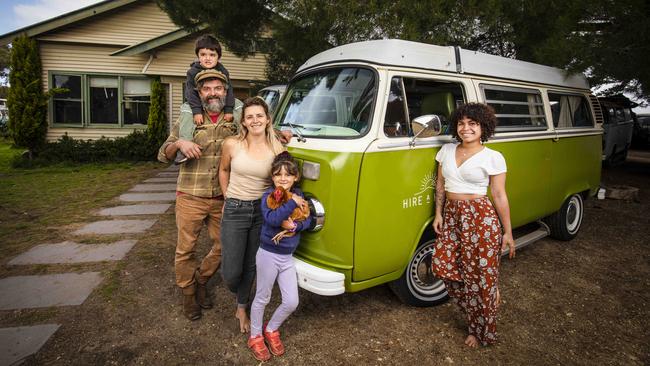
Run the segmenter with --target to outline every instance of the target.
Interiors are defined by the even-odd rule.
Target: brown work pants
[[[206,283],[218,268],[221,261],[221,245],[220,234],[223,199],[199,197],[187,194],[181,194],[176,197],[176,206],[175,210],[178,235],[175,257],[176,284],[182,289],[183,294],[190,295],[195,292],[194,275],[198,267],[198,276],[197,280],[201,283]],[[195,249],[198,237],[204,222],[207,226],[208,233],[212,243],[212,247],[210,251],[203,259],[199,265],[195,255]]]

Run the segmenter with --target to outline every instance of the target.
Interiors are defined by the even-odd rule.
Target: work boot
[[[183,294],[183,312],[186,318],[192,321],[200,319],[202,315],[200,307],[196,300],[196,294]]]
[[[199,282],[199,276],[198,271],[195,273],[196,291],[196,299],[199,306],[204,309],[211,309],[213,306],[212,300],[207,290],[207,282],[203,284]]]

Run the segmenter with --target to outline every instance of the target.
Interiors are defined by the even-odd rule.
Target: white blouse
[[[459,143],[449,143],[442,146],[436,156],[436,160],[442,164],[442,173],[445,180],[445,191],[453,193],[466,194],[475,194],[486,195],[489,184],[489,177],[503,173],[507,171],[505,159],[500,152],[485,147],[481,150],[469,158],[458,167],[456,163],[456,149]]]

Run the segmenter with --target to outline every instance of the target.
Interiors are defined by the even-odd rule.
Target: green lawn
[[[68,225],[94,221],[100,219],[92,214],[99,208],[119,205],[117,201],[111,201],[134,185],[151,176],[167,166],[155,162],[139,163],[99,164],[71,166],[60,166],[32,169],[14,169],[9,166],[12,156],[22,153],[22,150],[11,149],[9,143],[3,140],[0,144],[0,236],[1,260],[5,260],[38,244],[58,242],[73,239],[70,235]]]

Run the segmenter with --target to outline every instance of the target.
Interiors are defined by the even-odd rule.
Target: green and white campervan
[[[563,240],[570,240],[578,233],[582,220],[584,199],[597,193],[600,179],[602,113],[584,77],[549,67],[452,47],[443,47],[398,40],[378,40],[350,44],[330,49],[309,59],[291,81],[275,115],[276,126],[293,130],[294,137],[288,148],[302,164],[302,188],[310,198],[317,224],[311,232],[306,232],[295,255],[300,287],[327,296],[352,292],[387,283],[403,302],[419,306],[433,305],[447,298],[444,285],[430,273],[431,250],[435,236],[431,228],[434,211],[434,190],[437,165],[434,158],[439,148],[452,140],[447,129],[448,119],[456,107],[465,102],[483,102],[495,107],[498,119],[497,134],[487,144],[504,154],[508,167],[507,187],[513,227],[537,225],[516,240],[519,247],[547,235]]]

